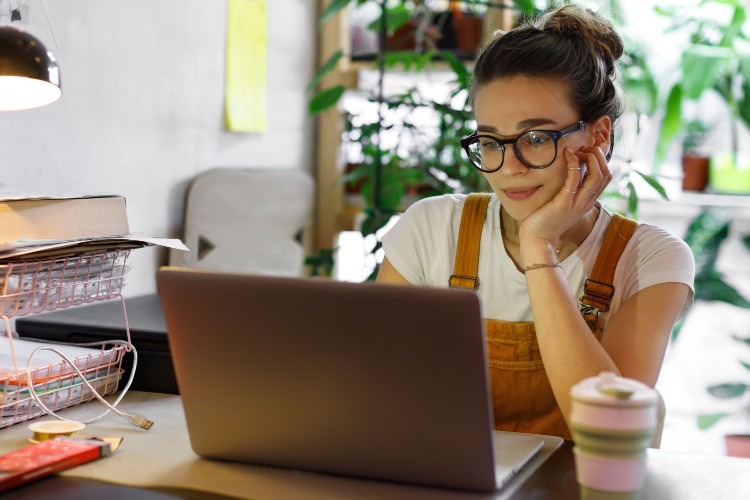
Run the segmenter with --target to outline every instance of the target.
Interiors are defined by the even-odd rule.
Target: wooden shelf
[[[314,253],[324,248],[333,248],[339,231],[352,229],[356,217],[361,211],[361,205],[348,202],[344,194],[343,185],[338,181],[344,173],[344,163],[341,140],[345,125],[341,110],[330,109],[317,116],[316,146],[316,183],[317,187],[315,232],[313,244]],[[347,10],[342,11],[327,21],[325,28],[319,31],[318,58],[318,68],[324,63],[340,48],[346,56],[340,60],[337,68],[326,75],[321,83],[321,88],[328,88],[338,84],[350,89],[358,87],[360,72],[364,70],[374,70],[374,56],[358,56],[351,59],[351,39]],[[489,9],[484,19],[483,35],[485,39],[497,28],[507,29],[511,22],[511,9]],[[437,71],[450,70],[446,62],[436,62],[434,67],[429,68]],[[319,13],[323,11],[332,0],[321,0]],[[459,57],[465,60],[471,60],[471,54],[459,53]]]

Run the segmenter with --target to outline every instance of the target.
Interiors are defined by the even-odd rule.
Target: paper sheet
[[[227,29],[225,95],[225,119],[227,131],[248,133],[261,132],[267,130],[267,84],[266,80],[267,54],[267,0],[229,0],[227,10]]]

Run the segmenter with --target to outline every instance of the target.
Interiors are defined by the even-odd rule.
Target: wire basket
[[[3,376],[0,380],[0,428],[5,427],[43,415],[45,411],[32,396],[30,386],[44,405],[51,410],[55,411],[93,399],[95,395],[91,390],[73,370],[64,359],[59,363]],[[84,357],[76,357],[73,362],[91,385],[100,395],[110,394],[116,391],[123,372],[121,364],[126,349],[125,345],[103,346],[99,353],[93,353]]]
[[[121,365],[129,344],[123,343],[106,344],[67,361],[63,359],[40,366],[27,366],[26,360],[15,360],[14,341],[9,318],[33,314],[120,297],[125,275],[129,269],[126,265],[129,250],[117,250],[100,253],[65,257],[46,260],[15,262],[0,265],[0,316],[6,323],[8,349],[10,350],[13,366],[0,366],[0,428],[5,427],[43,415],[45,410],[38,402],[54,411],[93,399],[96,394],[82,381],[81,374],[99,395],[106,395],[116,391],[123,372]],[[54,348],[56,344],[44,343],[39,347]],[[80,371],[81,375],[76,374],[72,364]],[[32,395],[32,390],[37,395],[38,401]],[[0,352],[6,349],[0,344]]]
[[[44,312],[75,305],[118,297],[122,289],[124,276],[128,270],[126,262],[130,250],[120,250],[109,252],[47,260],[27,261],[0,265],[0,316],[14,317]]]

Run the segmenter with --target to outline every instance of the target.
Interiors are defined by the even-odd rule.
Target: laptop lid
[[[181,268],[161,268],[157,275],[179,389],[182,396],[193,451],[203,457],[453,488],[489,491],[496,489],[491,406],[488,388],[483,328],[478,297],[469,291],[225,273]]]

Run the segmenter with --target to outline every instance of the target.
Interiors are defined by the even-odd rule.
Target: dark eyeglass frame
[[[580,121],[568,127],[558,130],[539,130],[533,129],[525,132],[513,139],[499,139],[494,136],[475,132],[459,141],[472,165],[479,170],[486,173],[492,173],[501,169],[504,163],[505,155],[505,147],[508,143],[513,145],[515,155],[522,164],[528,168],[533,169],[541,169],[549,167],[557,158],[557,146],[560,139],[575,132],[583,130],[588,122]],[[547,164],[542,166],[532,165],[528,164],[522,157],[517,148],[517,141],[529,133],[541,133],[546,135],[553,139],[555,149],[555,153],[551,161]],[[502,157],[500,164],[497,168],[490,170],[478,165],[472,160],[469,148],[472,144],[477,142],[482,138],[488,138],[497,142],[501,149]]]

